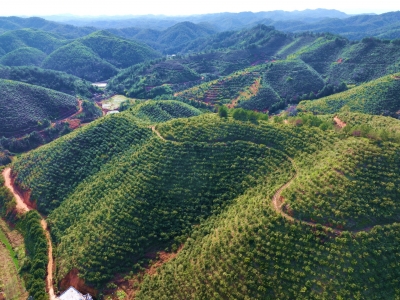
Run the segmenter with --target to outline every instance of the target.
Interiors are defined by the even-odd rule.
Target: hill
[[[78,270],[81,278],[108,293],[116,292],[114,282],[129,296],[135,294],[138,299],[168,299],[244,297],[263,299],[290,299],[308,296],[317,299],[334,299],[356,294],[363,298],[394,298],[398,296],[397,285],[398,265],[394,263],[398,247],[398,225],[396,221],[397,197],[394,187],[397,177],[389,176],[389,166],[397,163],[399,144],[382,142],[378,146],[374,140],[345,136],[332,130],[325,131],[309,125],[297,126],[270,121],[260,121],[256,124],[221,118],[214,114],[171,120],[157,125],[154,131],[137,123],[137,117],[128,112],[106,117],[19,158],[12,166],[20,187],[32,190],[32,197],[42,212],[50,213],[48,219],[57,251],[57,279],[62,280],[72,270]],[[373,180],[385,194],[385,206],[369,189]],[[350,211],[360,212],[356,223],[343,223]],[[151,266],[158,261],[157,251],[160,256],[173,255],[173,259],[163,261],[158,269]],[[319,210],[309,209],[311,202],[317,201]],[[327,193],[331,201],[321,201]],[[179,250],[170,254],[165,248]],[[351,199],[358,199],[356,204],[350,205]],[[146,274],[142,272],[146,266],[150,268]],[[116,273],[127,276],[114,277]]]
[[[81,37],[97,30],[95,28],[87,27],[78,27],[67,24],[64,24],[46,20],[42,18],[36,17],[24,18],[18,17],[12,16],[14,17],[0,17],[0,29],[5,31],[9,31],[27,28],[30,28],[49,32],[60,35],[67,39],[72,39]]]
[[[399,58],[399,44],[395,41],[390,42],[368,37],[360,42],[350,42],[346,39],[328,34],[311,34],[307,33],[296,35],[285,34],[265,26],[258,26],[248,30],[221,33],[209,38],[201,38],[189,44],[196,51],[196,43],[201,44],[205,52],[154,61],[150,63],[134,66],[122,71],[109,82],[107,89],[117,93],[127,93],[130,97],[145,98],[153,98],[164,95],[180,97],[186,99],[215,103],[227,103],[250,109],[274,111],[291,103],[297,103],[302,100],[320,98],[343,91],[350,87],[364,83],[394,72],[398,69],[397,62]],[[254,69],[249,78],[249,70]]]
[[[359,15],[340,19],[335,17],[317,21],[318,22],[306,22],[302,21],[294,23],[282,21],[271,20],[265,20],[260,23],[270,26],[274,26],[279,30],[294,32],[302,32],[306,31],[319,32],[328,32],[341,35],[351,40],[360,40],[366,37],[376,37],[384,39],[396,39],[400,38],[400,12],[396,11],[377,15]]]
[[[127,28],[108,28],[107,31],[119,36],[130,39],[142,41],[149,45],[153,48],[167,54],[172,54],[182,45],[189,43],[189,42],[199,38],[209,36],[217,32],[213,27],[206,24],[195,24],[191,22],[180,22],[162,31],[153,29],[129,27]],[[174,50],[170,50],[171,47]]]
[[[49,54],[55,50],[68,42],[67,40],[51,33],[43,31],[27,28],[23,29],[11,31],[6,32],[0,35],[0,47],[7,53],[8,53],[22,47],[28,47],[35,48],[47,54]]]
[[[93,33],[78,40],[81,43],[97,54],[100,58],[105,60],[118,68],[125,68],[144,61],[160,57],[159,53],[158,53],[146,45],[135,41],[126,40],[104,31],[99,31]]]
[[[6,66],[40,66],[43,60],[45,59],[46,55],[45,53],[37,49],[28,47],[22,47],[8,53],[0,58],[0,64]]]
[[[20,66],[35,65],[42,68],[65,72],[91,81],[98,81],[105,80],[117,74],[118,68],[125,68],[138,63],[151,59],[158,58],[160,54],[148,46],[142,43],[123,39],[104,31],[94,32],[84,37],[73,40],[68,40],[63,37],[48,32],[31,29],[22,29],[20,30],[8,31],[0,36],[0,63],[4,65],[15,66]]]
[[[92,98],[95,93],[102,94],[101,90],[94,86],[89,82],[75,76],[61,72],[33,67],[4,67],[0,66],[0,78],[14,81],[18,81],[39,86],[86,99]]]
[[[390,75],[377,79],[344,92],[316,100],[312,101],[303,101],[298,105],[298,109],[302,111],[308,111],[320,114],[331,114],[343,111],[351,111],[378,115],[383,114],[385,115],[396,116],[400,108],[400,104],[398,100],[398,95],[400,87],[400,74],[398,73],[394,75]]]
[[[161,122],[165,122],[176,118],[180,118],[198,116],[202,114],[200,110],[195,108],[192,106],[178,101],[164,100],[162,101],[148,101],[139,104],[129,110],[129,111],[135,118],[137,122],[144,124],[152,124]]]
[[[130,27],[143,28],[157,30],[164,30],[180,22],[207,23],[221,31],[242,29],[244,27],[266,18],[276,20],[295,20],[307,22],[313,22],[327,18],[345,18],[350,16],[337,10],[321,9],[316,9],[312,10],[308,9],[301,11],[285,11],[281,10],[269,11],[263,11],[255,13],[251,12],[227,13],[229,12],[208,14],[201,14],[185,16],[136,16],[113,16],[107,17],[89,18],[73,16],[58,16],[46,17],[47,19],[80,26],[93,26],[99,28],[125,28]]]
[[[56,50],[45,59],[42,65],[43,68],[48,69],[65,72],[93,82],[100,81],[111,77],[117,74],[117,68],[101,58],[93,51],[89,48],[78,42],[73,42]]]
[[[45,127],[46,121],[59,119],[74,113],[77,109],[77,101],[75,97],[52,90],[15,81],[5,80],[0,79],[0,90],[0,120],[0,135],[6,136],[25,133]]]

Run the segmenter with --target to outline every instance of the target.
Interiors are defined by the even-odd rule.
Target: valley
[[[293,12],[226,13],[180,17],[140,17],[88,22],[84,17],[59,22],[38,18],[0,17],[0,195],[0,299],[66,300],[66,291],[86,300],[177,299],[398,299],[400,267],[400,80],[400,45],[395,11],[378,15],[350,16],[339,11],[319,9]]]

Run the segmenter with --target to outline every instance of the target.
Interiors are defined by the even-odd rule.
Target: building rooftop
[[[90,294],[84,295],[82,294],[73,287],[70,287],[58,297],[61,300],[92,300],[92,298]]]

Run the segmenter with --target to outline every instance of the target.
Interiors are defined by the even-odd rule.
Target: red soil
[[[35,209],[36,205],[33,205],[30,201],[30,191],[23,191],[15,185],[15,179],[12,175],[11,168],[6,168],[2,174],[5,180],[5,185],[13,194],[17,204],[16,206],[16,210],[21,213],[25,213]],[[50,300],[56,300],[57,298],[55,295],[53,285],[53,265],[52,245],[49,231],[47,227],[47,222],[42,218],[41,223],[42,228],[45,230],[47,241],[49,246],[48,253],[49,262],[47,268],[46,285]]]
[[[333,119],[337,126],[342,129],[343,128],[347,126],[347,124],[339,119],[336,115],[334,118],[335,119]]]
[[[97,297],[98,293],[98,291],[93,288],[89,287],[86,285],[84,280],[78,276],[79,272],[77,269],[72,269],[67,275],[64,279],[62,279],[59,285],[60,289],[61,290],[65,290],[69,288],[71,286],[78,290],[79,291],[84,294],[90,293],[93,296]]]

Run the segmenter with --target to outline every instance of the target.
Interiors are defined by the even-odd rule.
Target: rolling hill
[[[95,93],[101,94],[103,92],[95,87],[89,82],[75,76],[61,72],[33,67],[6,67],[0,66],[0,78],[14,81],[18,81],[54,90],[71,95],[86,99],[92,98]]]
[[[160,57],[161,55],[148,46],[138,42],[122,39],[105,31],[98,31],[100,32],[95,32],[78,40],[82,44],[89,48],[94,52],[102,59],[110,63],[118,68],[125,68],[144,61]]]
[[[51,33],[34,29],[27,28],[11,31],[6,32],[0,35],[0,47],[7,53],[19,49],[17,48],[28,47],[35,48],[47,54],[49,54],[55,50],[68,42],[67,40]]]
[[[93,51],[89,48],[78,42],[73,42],[56,50],[48,56],[47,56],[42,65],[43,69],[48,69],[65,72],[74,75],[83,79],[95,82],[96,81],[100,81],[111,77],[117,74],[117,68],[101,58]]]
[[[1,120],[0,131],[0,136],[21,135],[45,127],[46,122],[62,118],[72,114],[77,111],[77,99],[72,96],[52,90],[36,86],[15,81],[6,80],[0,79],[0,100],[0,116]]]
[[[0,58],[0,64],[6,66],[40,66],[45,58],[46,57],[45,53],[35,48],[26,47],[22,47],[8,53]]]
[[[103,31],[94,32],[84,37],[73,40],[68,40],[63,37],[48,32],[31,29],[19,29],[21,30],[8,31],[0,36],[0,63],[9,66],[23,66],[34,65],[42,68],[65,72],[91,81],[98,81],[105,80],[117,74],[118,70],[148,60],[158,58],[160,54],[148,46],[142,43],[124,39]]]
[[[30,28],[49,32],[60,35],[67,39],[72,39],[81,37],[91,33],[98,30],[92,27],[77,27],[72,25],[55,22],[46,20],[42,18],[36,17],[24,18],[18,17],[12,16],[14,17],[0,17],[0,28],[5,31],[3,32],[17,30],[26,28]]]
[[[221,118],[214,114],[175,119],[159,124],[153,130],[137,122],[142,116],[128,112],[106,117],[19,158],[13,165],[16,180],[23,189],[30,189],[40,211],[48,213],[54,242],[57,248],[57,277],[59,282],[74,269],[85,281],[107,293],[115,292],[117,287],[126,294],[140,299],[237,298],[290,299],[308,296],[317,299],[344,297],[356,294],[363,298],[398,297],[397,283],[398,264],[394,262],[399,246],[396,213],[396,190],[392,188],[398,177],[389,176],[389,166],[397,163],[399,144],[383,142],[378,146],[373,140],[343,135],[332,130],[324,131],[315,127],[276,123],[273,119],[256,124]],[[157,252],[166,254],[165,248],[178,250],[173,258],[149,273],[142,273],[143,268],[157,261]],[[383,206],[369,190],[372,180],[385,191]],[[359,211],[360,218],[354,223],[343,223],[350,211]],[[344,194],[359,201],[340,206]],[[313,197],[318,201],[318,210],[309,210]],[[128,274],[122,279],[115,279],[114,274]],[[322,201],[328,193],[331,201]],[[148,107],[158,102],[145,102]]]
[[[379,115],[382,114],[397,117],[400,106],[398,99],[400,84],[400,74],[398,73],[393,75],[389,75],[372,81],[341,93],[322,98],[317,100],[300,102],[298,109],[302,111],[308,111],[319,114],[331,114],[343,111],[361,112],[362,113]]]
[[[348,86],[358,85],[398,71],[400,45],[395,41],[386,41],[373,38],[366,38],[359,42],[350,42],[346,39],[328,34],[313,34],[307,33],[296,35],[285,34],[265,26],[257,26],[251,29],[238,32],[225,32],[206,38],[201,38],[190,43],[188,49],[198,50],[196,44],[201,45],[205,52],[176,57],[172,59],[165,59],[135,66],[124,70],[111,79],[107,88],[111,91],[139,98],[153,98],[166,94],[169,99],[173,95],[177,97],[210,103],[226,103],[250,109],[274,111],[291,103],[295,104],[302,100],[320,98],[346,90]],[[255,73],[245,70],[254,68]]]
[[[161,51],[166,54],[172,54],[177,51],[180,52],[179,47],[199,38],[209,36],[217,32],[213,27],[206,24],[195,24],[191,22],[180,22],[162,31],[146,28],[137,28],[133,27],[123,28],[108,28],[107,31],[112,33],[115,35],[130,39],[142,41],[157,50]]]

